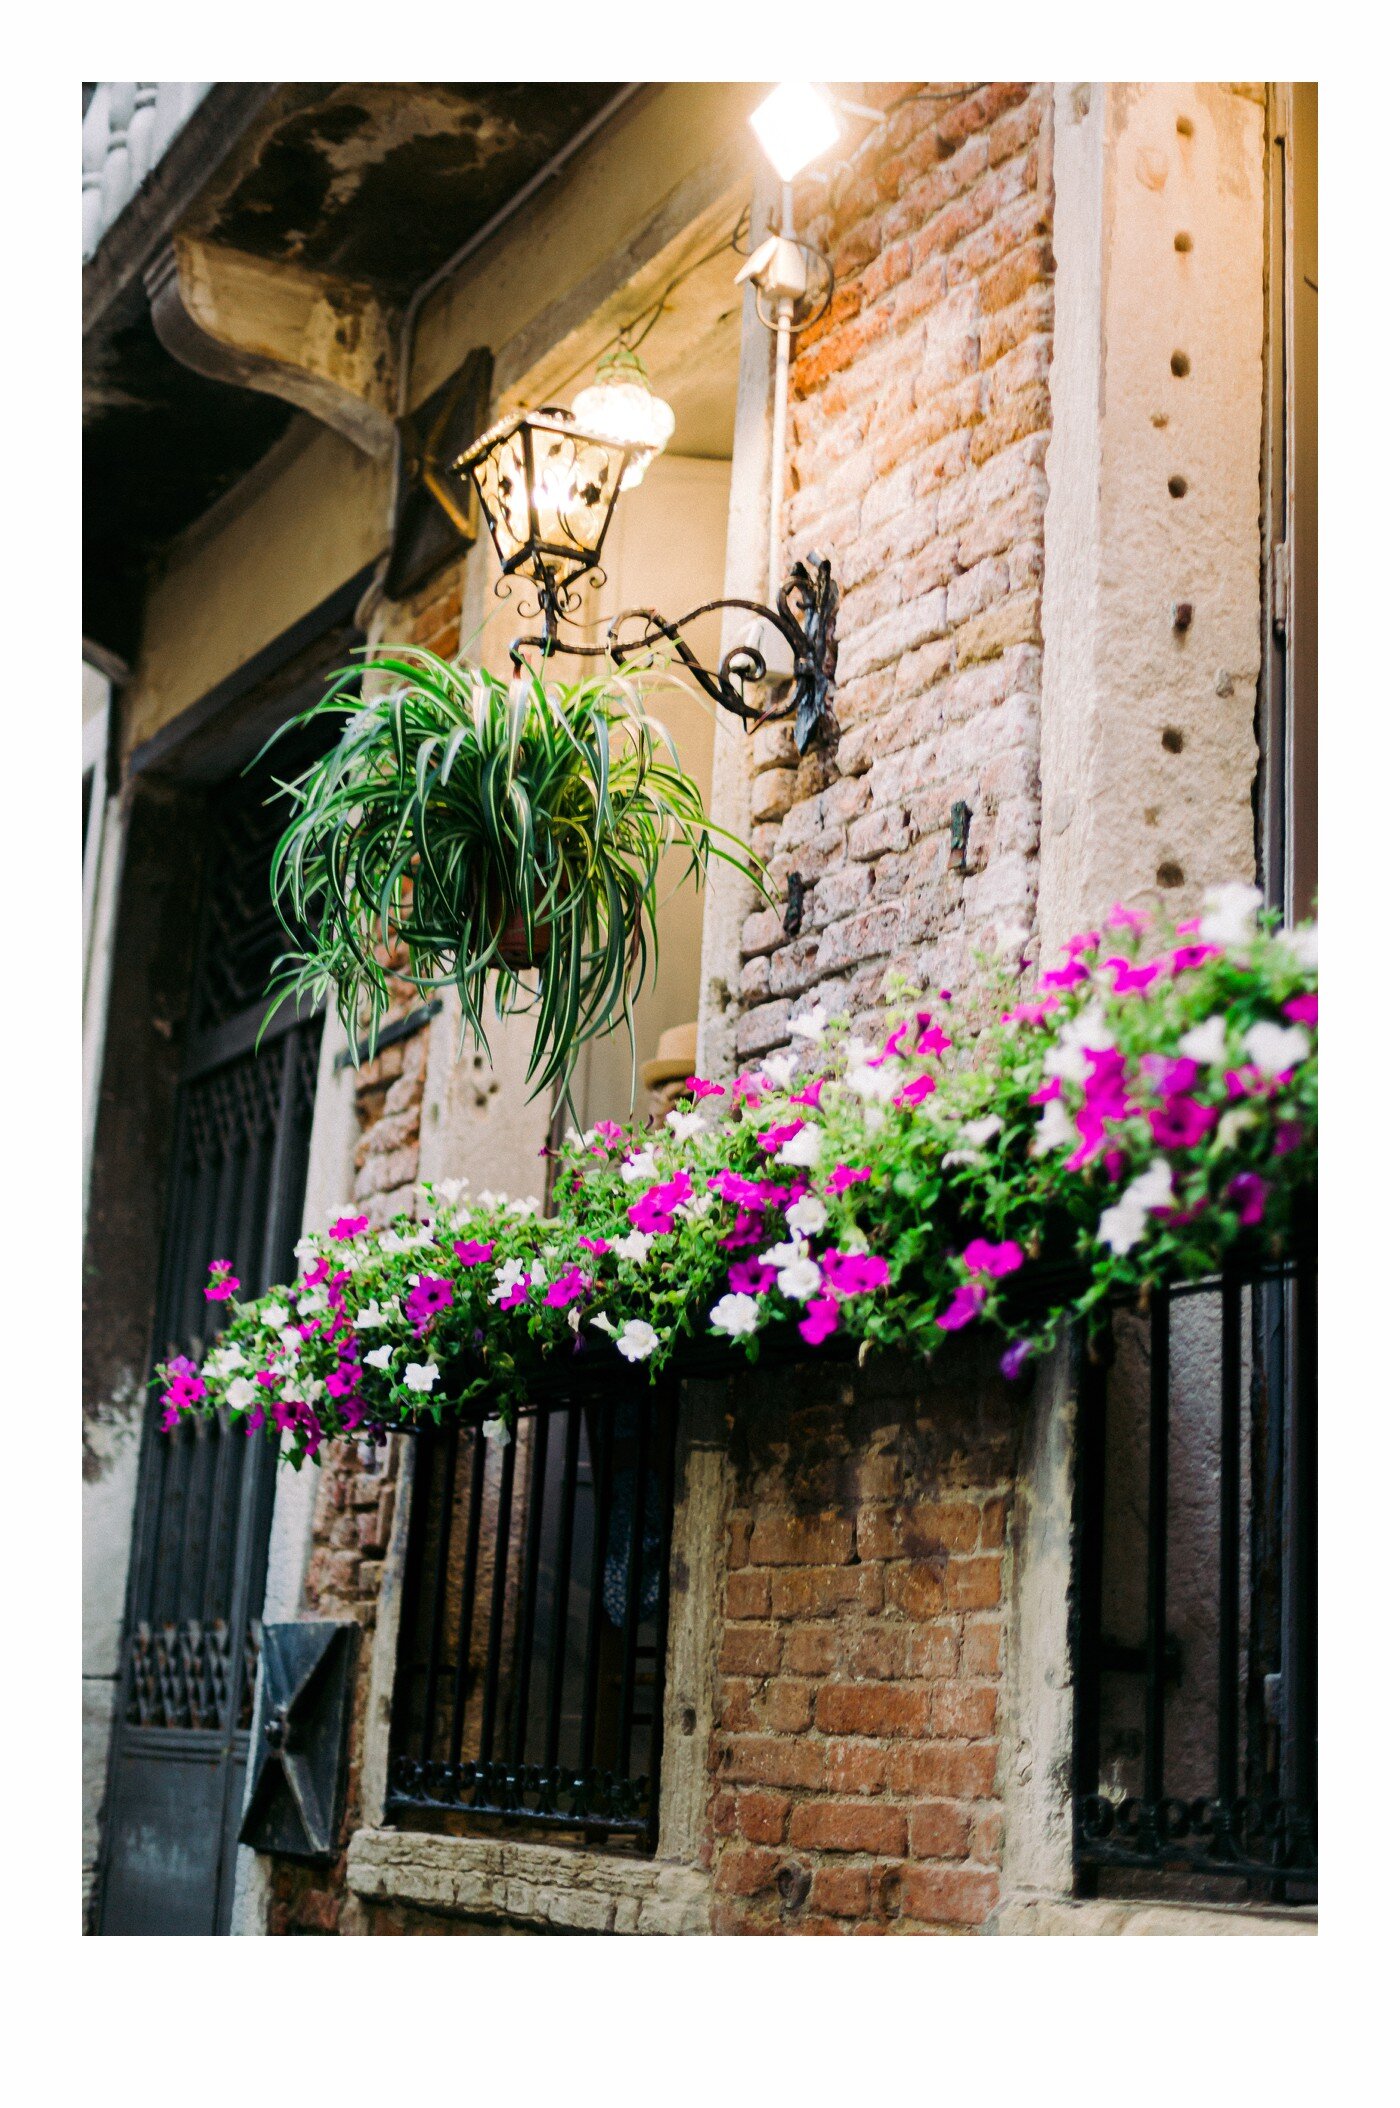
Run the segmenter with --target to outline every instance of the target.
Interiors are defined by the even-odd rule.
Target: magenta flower
[[[628,1221],[646,1234],[665,1234],[675,1229],[675,1210],[694,1197],[694,1190],[689,1173],[681,1172],[671,1180],[658,1183],[647,1189],[627,1211]]]
[[[817,1078],[806,1086],[802,1091],[791,1094],[790,1103],[814,1110],[820,1110],[821,1094],[826,1079]]]
[[[803,1340],[812,1345],[819,1345],[838,1329],[840,1321],[839,1305],[833,1295],[822,1295],[810,1301],[806,1307],[806,1315],[799,1321],[798,1330]]]
[[[686,1081],[685,1088],[696,1097],[702,1099],[714,1096],[724,1096],[726,1088],[723,1084],[703,1079],[697,1076],[691,1076]]]
[[[1040,1025],[1052,1011],[1059,1006],[1060,1000],[1058,996],[1052,995],[1036,1001],[1020,1003],[1002,1016],[1002,1022],[1020,1022]]]
[[[757,1138],[759,1147],[767,1154],[774,1155],[789,1141],[798,1134],[807,1123],[800,1118],[790,1123],[780,1124],[760,1133]]]
[[[916,1044],[915,1053],[920,1056],[938,1056],[953,1044],[952,1039],[935,1023],[931,1023],[928,1029],[922,1032]]]
[[[910,1028],[910,1021],[907,1020],[888,1036],[881,1053],[870,1062],[871,1067],[879,1066],[891,1058],[899,1055],[903,1041]]]
[[[576,1266],[571,1265],[547,1288],[544,1299],[546,1306],[555,1309],[565,1308],[587,1295],[593,1285],[591,1279]]]
[[[1244,1172],[1232,1179],[1226,1189],[1226,1197],[1235,1208],[1241,1227],[1253,1227],[1263,1219],[1267,1197],[1271,1189],[1269,1183],[1255,1172]]]
[[[760,1209],[775,1204],[782,1195],[779,1188],[767,1183],[746,1178],[726,1169],[706,1181],[710,1189],[718,1193],[723,1200],[732,1205],[752,1209]]]
[[[454,1292],[451,1281],[442,1276],[426,1273],[421,1275],[405,1299],[404,1313],[417,1334],[427,1330],[435,1316],[453,1302]]]
[[[1138,934],[1147,927],[1150,919],[1146,914],[1128,908],[1121,903],[1115,903],[1106,919],[1106,928],[1122,928]]]
[[[1014,1381],[1018,1379],[1032,1351],[1032,1345],[1030,1341],[1021,1340],[1013,1343],[1001,1356],[1000,1365],[1001,1372],[1008,1381]]]
[[[1044,1104],[1061,1097],[1063,1093],[1062,1080],[1057,1077],[1048,1080],[1028,1095],[1028,1103],[1035,1105]]]
[[[765,1234],[763,1213],[750,1209],[740,1209],[731,1229],[717,1240],[720,1249],[728,1252],[743,1250],[762,1240]]]
[[[1289,1120],[1282,1120],[1278,1125],[1272,1154],[1282,1156],[1290,1153],[1302,1145],[1304,1138],[1304,1128],[1300,1122]]]
[[[1220,946],[1197,942],[1178,947],[1172,952],[1170,962],[1171,970],[1174,975],[1197,970],[1212,959],[1224,956]],[[1184,929],[1186,925],[1179,925],[1178,929]]]
[[[212,1302],[229,1300],[242,1284],[234,1274],[231,1261],[222,1259],[211,1262],[209,1271],[213,1277],[211,1285],[204,1290],[205,1299]]]
[[[1077,958],[1086,951],[1097,949],[1100,942],[1099,932],[1087,932],[1072,936],[1063,948],[1071,958]]]
[[[612,1120],[606,1119],[598,1121],[591,1131],[609,1147],[623,1139],[624,1129]]]
[[[767,1293],[777,1278],[778,1268],[753,1260],[747,1260],[730,1266],[728,1276],[729,1286],[732,1292],[757,1296]]]
[[[758,1106],[771,1087],[764,1078],[752,1072],[745,1072],[736,1077],[732,1086],[733,1102],[736,1106],[741,1103],[751,1108]]]
[[[941,1330],[952,1331],[963,1329],[977,1318],[986,1300],[987,1288],[981,1281],[974,1281],[959,1287],[955,1292],[950,1307],[935,1321]]]
[[[329,1234],[337,1241],[347,1241],[364,1232],[368,1227],[368,1217],[364,1215],[340,1217],[332,1223]]]
[[[1017,1271],[1023,1263],[1023,1250],[1013,1239],[994,1244],[983,1238],[978,1238],[971,1241],[962,1254],[963,1262],[972,1273],[998,1279]]]
[[[1076,958],[1071,958],[1064,967],[1047,971],[1041,975],[1041,987],[1054,989],[1067,989],[1089,978],[1088,969]]]
[[[455,1240],[452,1247],[453,1252],[463,1267],[468,1268],[489,1262],[493,1256],[495,1247],[494,1241],[468,1240]]]
[[[577,1241],[579,1248],[584,1250],[595,1256],[602,1256],[606,1254],[610,1247],[607,1239],[580,1236]]]
[[[897,1093],[893,1102],[898,1106],[916,1106],[937,1090],[936,1080],[932,1075],[924,1074],[914,1078]]]
[[[1318,1021],[1318,996],[1316,992],[1310,992],[1291,999],[1283,1006],[1283,1015],[1293,1022],[1316,1028]]]
[[[1165,970],[1161,962],[1149,961],[1141,965],[1134,965],[1126,959],[1119,957],[1110,957],[1103,962],[1105,968],[1114,975],[1112,992],[1117,995],[1139,992],[1150,986]]]
[[[872,1176],[871,1167],[853,1167],[838,1162],[824,1188],[825,1193],[829,1195],[838,1195],[853,1186],[869,1181]]]
[[[841,1298],[872,1293],[888,1285],[890,1276],[889,1262],[882,1257],[861,1253],[846,1253],[828,1250],[821,1257],[821,1268],[830,1292]]]
[[[1186,1057],[1172,1057],[1149,1053],[1143,1057],[1141,1065],[1143,1073],[1149,1077],[1163,1098],[1168,1098],[1191,1091],[1199,1073],[1199,1064]]]
[[[330,1268],[330,1262],[328,1256],[323,1256],[314,1268],[305,1274],[303,1284],[307,1288],[315,1288],[327,1280]]]
[[[520,1280],[496,1298],[497,1307],[503,1310],[508,1310],[528,1301],[530,1291],[528,1281]]]
[[[1218,1109],[1186,1094],[1178,1094],[1166,1100],[1163,1106],[1149,1112],[1149,1122],[1154,1140],[1161,1146],[1169,1148],[1194,1148],[1213,1130],[1218,1118]]]

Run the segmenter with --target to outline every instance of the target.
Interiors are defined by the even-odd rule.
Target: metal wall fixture
[[[449,515],[464,521],[475,497],[487,522],[503,573],[500,592],[518,579],[533,596],[519,603],[522,616],[539,615],[539,632],[516,639],[510,657],[519,668],[530,651],[637,664],[669,646],[706,694],[750,727],[793,715],[796,747],[804,753],[829,709],[835,676],[838,591],[829,560],[811,554],[778,584],[777,513],[783,478],[788,373],[792,332],[815,321],[830,302],[835,277],[828,259],[794,236],[792,179],[838,139],[841,128],[828,99],[810,84],[783,84],[754,112],[753,125],[782,182],[781,226],[760,242],[738,272],[738,283],[752,284],[760,320],[776,335],[772,529],[770,548],[770,603],[743,598],[712,599],[673,619],[645,606],[615,616],[601,644],[562,638],[561,628],[579,623],[584,580],[601,584],[603,547],[619,494],[638,482],[675,427],[669,407],[653,394],[631,343],[604,360],[593,384],[567,409],[552,407],[513,413],[457,454],[434,462],[430,486]],[[752,615],[755,628],[712,668],[703,665],[683,633],[702,617],[720,610]],[[761,647],[761,624],[774,631],[779,649]],[[790,682],[780,653],[791,656]]]

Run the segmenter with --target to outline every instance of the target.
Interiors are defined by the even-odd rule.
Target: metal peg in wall
[[[950,814],[950,842],[953,855],[950,869],[960,874],[967,874],[967,853],[972,812],[966,801],[959,799],[953,804]]]

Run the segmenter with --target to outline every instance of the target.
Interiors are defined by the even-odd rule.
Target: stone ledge
[[[986,1929],[989,1934],[1019,1936],[1317,1936],[1316,1910],[1285,1911],[1206,1904],[1179,1904],[1102,1900],[1084,1901],[1012,1895]]]
[[[360,1829],[350,1839],[347,1867],[347,1884],[361,1899],[405,1904],[474,1917],[499,1917],[569,1932],[626,1935],[703,1935],[709,1933],[710,1881],[697,1867],[652,1861],[629,1861],[592,1851],[499,1840],[454,1838],[384,1829]]]

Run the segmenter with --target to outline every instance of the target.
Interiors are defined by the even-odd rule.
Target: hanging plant
[[[533,1014],[536,1025],[527,1073],[537,1089],[566,1084],[582,1044],[623,1024],[631,1040],[633,1007],[655,957],[657,889],[663,859],[675,848],[685,857],[679,883],[702,883],[711,856],[719,856],[766,891],[766,873],[741,842],[707,820],[699,787],[683,768],[669,732],[644,706],[658,679],[613,669],[577,683],[547,683],[531,670],[508,682],[482,669],[443,661],[425,650],[402,649],[367,662],[383,689],[368,700],[358,693],[366,668],[344,670],[302,722],[332,712],[347,719],[334,748],[287,788],[295,810],[274,855],[273,896],[292,943],[273,993],[333,1000],[353,1045],[367,1025],[371,1049],[391,998],[391,974],[426,995],[451,984],[477,1043],[488,1051],[486,1015]]]

